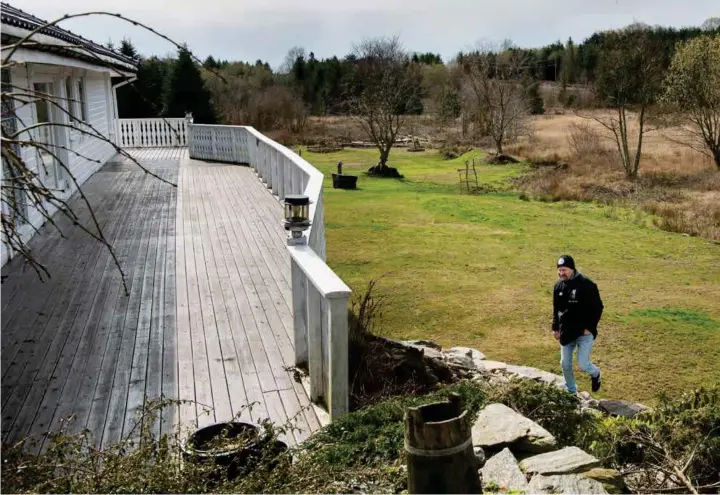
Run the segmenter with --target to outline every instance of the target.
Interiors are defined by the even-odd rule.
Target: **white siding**
[[[85,131],[92,132],[92,128],[106,137],[110,138],[108,117],[110,110],[108,103],[108,74],[86,71],[85,80],[86,104],[88,123],[93,128],[85,127]],[[104,163],[114,155],[116,149],[110,144],[92,136],[77,133],[71,141],[71,149],[79,154],[92,160],[98,160]],[[71,169],[76,180],[82,184],[95,172],[99,169],[102,165],[73,154],[70,158]]]
[[[112,100],[109,74],[100,72],[54,65],[28,63],[13,67],[10,72],[12,85],[32,89],[35,82],[52,81],[60,97],[66,97],[64,80],[67,75],[73,77],[73,86],[77,92],[77,78],[84,77],[87,115],[87,123],[104,136],[111,139],[111,128],[113,124],[111,105]],[[109,159],[114,155],[115,149],[111,144],[76,130],[57,128],[65,136],[59,141],[72,151],[66,153],[65,163],[80,186]],[[52,179],[51,175],[45,176],[33,149],[23,148],[23,158],[28,167],[37,172],[43,182]],[[24,105],[16,111],[19,118],[18,128],[27,127],[36,122],[34,105]],[[28,220],[38,229],[44,222],[44,217],[35,209],[31,208],[28,212]],[[78,190],[69,178],[68,185],[60,196],[65,200]],[[31,238],[35,231],[29,224],[19,229],[25,239]],[[0,256],[3,266],[8,260],[9,254],[3,241]],[[69,117],[62,115],[65,124],[69,124]],[[30,133],[25,133],[20,137],[27,140]],[[54,213],[55,209],[46,204],[49,212]],[[90,127],[84,127],[87,131],[91,132]]]

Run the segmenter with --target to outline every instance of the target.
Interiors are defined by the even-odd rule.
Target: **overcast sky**
[[[261,58],[275,68],[281,64],[287,51],[294,46],[299,46],[321,58],[334,55],[343,56],[351,51],[353,44],[366,37],[399,35],[404,46],[411,51],[440,53],[445,61],[480,40],[499,42],[507,38],[524,47],[540,46],[570,36],[579,42],[597,30],[618,28],[636,21],[677,27],[700,24],[707,18],[720,15],[720,0],[355,0],[167,0],[163,2],[156,0],[10,0],[10,4],[46,20],[53,20],[67,13],[105,10],[122,14],[147,24],[179,42],[185,42],[198,57],[203,58],[210,54],[219,59],[254,61]],[[169,43],[141,29],[115,19],[93,17],[62,22],[61,26],[96,42],[118,41],[127,35],[143,55],[165,55],[173,50]]]

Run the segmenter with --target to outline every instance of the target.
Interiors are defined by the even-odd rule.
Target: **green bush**
[[[709,389],[701,388],[674,399],[661,395],[658,406],[632,419],[618,418],[609,418],[604,421],[597,437],[589,450],[609,465],[623,471],[642,471],[640,475],[634,477],[630,488],[640,491],[671,491],[688,492],[691,486],[700,493],[717,493],[720,483],[720,385]]]

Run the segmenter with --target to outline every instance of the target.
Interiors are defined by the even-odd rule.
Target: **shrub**
[[[631,490],[643,493],[662,492],[682,493],[695,490],[700,493],[716,493],[720,483],[720,427],[720,385],[709,389],[701,388],[673,399],[660,395],[658,406],[632,419],[617,418],[605,420],[597,438],[591,446],[591,452],[609,464],[627,474],[626,480]]]
[[[592,127],[589,123],[573,123],[568,128],[568,132],[567,136],[568,144],[574,158],[584,158],[607,154],[608,150],[602,145],[601,137]]]

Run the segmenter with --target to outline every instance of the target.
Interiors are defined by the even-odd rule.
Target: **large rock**
[[[401,345],[410,348],[416,349],[422,352],[424,356],[433,359],[441,360],[443,357],[440,346],[436,344],[432,341],[418,340],[412,340],[410,341],[401,341],[397,343]]]
[[[420,347],[427,347],[435,349],[440,351],[443,348],[438,344],[431,340],[409,340],[407,341],[401,341],[401,343],[409,346]]]
[[[503,404],[494,403],[485,407],[480,413],[472,428],[473,445],[496,450],[508,447],[513,450],[538,453],[552,451],[557,447],[555,438],[546,430],[536,423],[526,418]]]
[[[581,473],[586,477],[602,483],[607,492],[611,494],[621,494],[628,493],[629,490],[625,483],[623,476],[615,469],[595,468],[588,471]]]
[[[513,490],[518,491],[523,491],[527,489],[528,484],[525,476],[519,468],[517,460],[507,447],[500,452],[487,460],[482,470],[482,482],[484,487],[491,483],[497,486],[501,491],[506,492]]]
[[[527,473],[535,473],[548,475],[557,474],[566,474],[582,472],[600,466],[600,461],[577,447],[572,446],[556,451],[545,453],[524,459],[520,464],[521,469]]]
[[[606,494],[608,493],[600,482],[588,478],[580,474],[560,475],[545,476],[538,474],[532,478],[526,490],[526,493],[539,494]]]
[[[597,408],[606,413],[613,416],[619,416],[629,418],[633,418],[638,414],[649,409],[648,407],[644,405],[622,400],[615,400],[603,399],[598,402]]]
[[[485,355],[481,352],[475,349],[464,347],[454,347],[444,351],[443,353],[446,360],[449,364],[472,370],[478,369],[478,365],[485,359]]]
[[[565,386],[564,378],[558,375],[534,368],[525,366],[507,365],[506,372],[517,377],[524,379],[540,381],[558,386]]]
[[[482,360],[478,366],[478,368],[482,367],[486,371],[490,372],[496,370],[505,370],[508,365],[503,362],[486,360]]]

